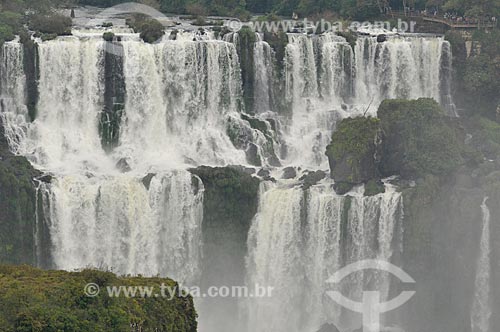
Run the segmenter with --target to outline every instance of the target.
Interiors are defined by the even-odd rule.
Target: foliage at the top
[[[26,266],[0,266],[0,322],[1,330],[7,332],[83,332],[106,331],[164,331],[193,332],[197,331],[196,315],[191,296],[177,296],[172,299],[163,296],[139,297],[109,297],[106,286],[129,286],[154,287],[153,294],[161,294],[161,284],[174,289],[176,283],[168,278],[117,277],[113,273],[87,269],[80,272],[46,271]],[[97,297],[85,296],[84,289],[87,283],[95,283],[101,288]]]
[[[57,13],[56,9],[69,4],[71,0],[39,0],[35,1],[23,0],[0,0],[0,46],[3,42],[13,40],[15,35],[26,35],[27,33],[24,27],[26,25],[32,30],[36,32],[43,39],[51,39],[59,35],[71,34],[71,19],[62,15]]]
[[[454,11],[462,15],[476,17],[500,15],[500,2],[495,0],[409,0],[405,2],[398,0],[305,0],[136,0],[169,13],[183,13],[199,16],[210,15],[233,16],[248,18],[250,13],[266,14],[271,13],[290,16],[294,12],[302,17],[319,14],[335,13],[343,17],[360,20],[376,17],[383,13],[388,6],[394,10],[403,9],[404,5],[421,10],[435,8],[445,11]],[[106,7],[115,5],[122,2],[128,2],[132,0],[72,0],[84,5],[90,5]]]

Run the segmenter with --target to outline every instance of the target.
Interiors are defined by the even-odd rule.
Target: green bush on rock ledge
[[[57,36],[62,35],[71,35],[71,30],[72,22],[71,18],[58,14],[52,14],[48,15],[31,15],[29,22],[29,29],[35,31],[41,35],[53,35]]]
[[[136,14],[131,19],[127,19],[127,23],[136,33],[140,33],[140,36],[143,41],[147,43],[153,43],[158,41],[165,34],[164,27],[161,23],[154,19],[149,18],[141,14]]]
[[[382,176],[400,175],[404,178],[415,179],[429,174],[436,175],[442,175],[449,174],[465,162],[464,157],[465,153],[464,140],[465,136],[455,119],[447,117],[437,102],[432,99],[421,98],[417,100],[386,100],[381,103],[378,113],[384,135],[380,168]]]
[[[374,195],[383,191],[383,186],[378,180],[383,177],[398,175],[405,179],[415,179],[425,177],[426,175],[443,176],[450,174],[466,162],[478,162],[477,153],[464,145],[465,133],[458,125],[457,119],[447,117],[437,102],[431,99],[422,98],[417,100],[384,100],[378,110],[379,119],[369,117],[347,118],[341,121],[332,136],[332,140],[326,151],[330,164],[331,176],[335,181],[335,190],[340,194],[347,193],[354,185],[365,183],[365,195]]]
[[[331,176],[336,182],[336,189],[338,193],[344,193],[350,190],[354,185],[362,183],[378,177],[377,163],[378,147],[381,137],[380,123],[379,119],[370,117],[344,118],[339,124],[337,130],[333,133],[331,142],[327,147],[326,155],[328,156],[331,172]]]
[[[0,323],[3,331],[10,332],[28,331],[33,332],[79,331],[83,332],[106,331],[160,331],[193,332],[197,330],[196,314],[191,296],[175,296],[171,300],[168,296],[136,297],[109,297],[106,286],[153,287],[153,293],[161,294],[160,288],[162,284],[173,289],[177,284],[172,280],[164,278],[118,277],[112,273],[86,269],[80,272],[45,271],[27,266],[0,266]],[[96,283],[101,289],[96,297],[85,296],[85,286],[89,283]]]

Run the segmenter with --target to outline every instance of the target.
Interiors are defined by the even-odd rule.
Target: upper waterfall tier
[[[26,156],[40,168],[56,172],[88,171],[107,174],[117,172],[115,165],[120,160],[139,173],[203,164],[216,165],[235,164],[272,165],[294,165],[312,168],[327,168],[325,149],[338,119],[349,115],[373,113],[382,99],[429,97],[450,105],[449,90],[450,45],[440,37],[392,37],[382,44],[370,37],[359,37],[354,49],[341,37],[331,34],[316,36],[289,34],[282,67],[276,65],[275,52],[258,34],[254,44],[249,48],[254,56],[240,57],[253,64],[241,63],[239,55],[241,38],[236,33],[218,41],[213,33],[194,33],[180,32],[174,36],[167,34],[159,44],[145,44],[132,34],[124,34],[122,41],[106,42],[99,36],[83,32],[76,35],[45,42],[38,41],[37,88],[36,119],[30,123],[26,108],[26,79],[23,73],[23,46],[15,42],[4,44],[2,55],[2,118],[11,147],[15,152]],[[252,109],[245,109],[246,92],[253,95]],[[255,113],[255,119],[242,118],[241,112]],[[110,146],[103,146],[103,140],[116,139]],[[253,79],[242,80],[242,68],[246,69],[245,76]],[[246,84],[253,84],[251,89],[241,89]]]

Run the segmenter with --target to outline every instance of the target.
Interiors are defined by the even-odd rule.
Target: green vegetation
[[[106,32],[103,34],[103,38],[105,41],[112,42],[115,36],[115,34],[111,32]]]
[[[471,144],[474,148],[487,158],[495,161],[500,155],[500,124],[494,121],[476,114],[467,120],[467,130],[472,133]]]
[[[9,150],[7,142],[4,136],[2,123],[0,121],[0,262],[16,264],[23,263],[35,264],[34,251],[34,242],[33,237],[35,226],[35,210],[36,206],[35,197],[35,188],[32,178],[41,174],[30,166],[30,164],[26,158],[12,155]]]
[[[71,34],[71,26],[72,22],[70,17],[65,16],[57,14],[50,14],[46,15],[34,15],[30,17],[29,22],[29,26],[30,30],[37,31],[38,33],[52,35],[67,35]]]
[[[446,34],[446,39],[451,43],[453,55],[454,79],[456,83],[456,98],[458,103],[471,113],[480,113],[490,118],[494,118],[496,109],[500,102],[499,96],[500,86],[500,29],[494,29],[490,31],[483,31],[479,30],[474,32],[470,41],[472,46],[470,55],[467,58],[465,40],[458,32],[451,31]]]
[[[142,14],[136,14],[131,19],[127,19],[127,23],[136,33],[140,33],[141,39],[148,43],[153,43],[159,40],[165,33],[163,25],[155,19],[152,19]]]
[[[378,179],[398,174],[404,179],[418,179],[428,175],[445,176],[452,173],[459,167],[467,162],[477,163],[482,160],[481,154],[464,144],[465,133],[459,127],[456,119],[448,118],[437,102],[431,99],[422,98],[417,100],[385,100],[380,106],[378,112],[379,119],[367,117],[349,118],[342,120],[332,136],[332,141],[326,151],[330,163],[331,175],[335,180],[337,192],[343,193],[351,189],[354,184],[366,183],[366,194],[371,195],[379,193],[382,187]]]
[[[160,286],[163,284],[174,289],[176,283],[172,280],[164,278],[118,277],[112,273],[93,270],[84,270],[80,272],[44,271],[26,266],[0,266],[0,320],[3,332],[25,332],[94,331],[131,331],[131,327],[136,331],[164,331],[193,332],[197,330],[196,314],[191,296],[177,296],[172,299],[160,297],[110,297],[106,290],[106,286],[127,286],[154,287],[155,292],[161,293]],[[84,289],[87,283],[96,283],[102,289],[96,297],[85,296]]]
[[[69,0],[39,0],[35,1],[23,0],[0,0],[0,46],[3,42],[12,40],[15,35],[28,34],[24,26],[27,25],[29,29],[33,31],[44,40],[49,40],[61,35],[71,34],[71,18],[59,14],[54,11],[57,7],[69,3]]]
[[[362,183],[378,177],[377,167],[378,143],[381,137],[380,124],[379,119],[370,117],[358,117],[356,118],[347,118],[342,120],[333,134],[331,143],[327,147],[326,155],[328,156],[331,172],[331,176],[335,179],[337,192],[342,193],[351,189],[353,185]]]
[[[446,117],[443,111],[437,102],[431,99],[422,98],[417,100],[385,100],[380,106],[378,112],[381,122],[381,126],[384,133],[384,139],[380,169],[382,175],[387,176],[398,174],[406,178],[417,178],[427,174],[442,175],[451,173],[459,166],[464,163],[464,136],[452,120]]]
[[[365,185],[364,195],[367,196],[372,196],[376,195],[380,193],[384,193],[385,191],[385,187],[382,181],[373,179],[370,179]]]

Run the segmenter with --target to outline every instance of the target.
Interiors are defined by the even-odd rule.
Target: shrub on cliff
[[[15,34],[20,30],[22,26],[21,21],[21,15],[17,13],[8,11],[0,12],[0,47],[4,42],[13,40],[15,38]]]
[[[4,42],[13,40],[15,37],[13,31],[11,27],[7,25],[0,24],[0,47]]]
[[[32,15],[29,20],[29,29],[42,34],[53,35],[71,35],[71,30],[72,22],[71,18],[58,14],[49,14],[45,15]]]
[[[137,33],[141,33],[140,34],[141,39],[147,43],[153,43],[159,40],[165,34],[164,27],[161,23],[156,20],[141,14],[138,14],[127,20],[127,24]]]
[[[432,99],[421,98],[417,100],[386,100],[379,106],[378,114],[384,135],[380,167],[380,171],[383,176],[400,175],[406,178],[414,178],[421,177],[427,174],[440,175],[448,174],[455,170],[458,166],[464,163],[464,137],[454,120],[447,117],[437,102]]]
[[[0,266],[0,321],[2,325],[2,331],[79,331],[83,332],[104,331],[164,331],[195,332],[197,328],[196,315],[192,298],[188,296],[182,297],[176,294],[172,299],[160,296],[142,297],[109,296],[106,287],[113,286],[152,287],[154,292],[161,294],[160,286],[163,284],[173,290],[176,285],[175,281],[164,278],[118,277],[111,273],[92,270],[85,270],[80,272],[44,271],[26,266]],[[87,283],[94,283],[100,287],[100,291],[96,297],[86,296],[84,290]]]
[[[380,106],[378,112],[379,119],[368,117],[348,118],[341,121],[332,136],[332,140],[326,151],[329,160],[332,178],[336,180],[336,189],[338,193],[344,193],[351,189],[353,185],[370,182],[366,189],[368,194],[374,194],[381,190],[380,183],[373,180],[394,175],[399,175],[405,179],[415,179],[430,175],[440,176],[449,174],[476,155],[463,144],[465,136],[455,119],[447,117],[437,102],[431,99],[422,98],[417,100],[385,100]]]
[[[358,117],[356,118],[347,118],[342,120],[333,134],[331,143],[327,146],[327,150],[326,154],[329,160],[331,172],[331,176],[335,179],[338,192],[344,192],[351,189],[353,185],[362,183],[378,177],[378,164],[377,155],[378,145],[381,139],[380,122],[377,118],[367,117]]]

